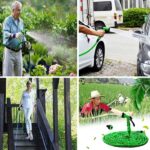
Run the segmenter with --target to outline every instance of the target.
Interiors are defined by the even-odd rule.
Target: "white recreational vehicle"
[[[93,26],[98,29],[98,28],[102,28],[103,26],[114,27],[118,26],[118,25],[123,23],[123,14],[121,5],[119,0],[80,0],[80,20],[86,24]]]

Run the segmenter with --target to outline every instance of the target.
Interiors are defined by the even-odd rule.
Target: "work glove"
[[[31,43],[28,41],[25,42],[25,46],[27,49],[31,49]]]
[[[15,36],[17,39],[21,39],[23,36],[22,32],[19,32],[15,34]]]

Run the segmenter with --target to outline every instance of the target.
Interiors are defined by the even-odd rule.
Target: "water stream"
[[[134,31],[126,31],[118,29],[112,28],[111,27],[110,31],[117,34],[121,36],[123,36],[129,39],[134,40],[139,39],[139,41],[144,43],[148,45],[150,45],[150,37],[146,35],[141,34],[133,32]]]

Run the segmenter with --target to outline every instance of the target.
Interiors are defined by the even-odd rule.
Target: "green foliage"
[[[51,76],[62,76],[63,74],[63,66],[58,66],[56,71],[53,73],[48,75]]]
[[[8,150],[8,134],[3,134],[3,150]]]
[[[71,36],[76,37],[77,29],[77,22],[76,17],[77,17],[75,13],[73,14],[68,14],[65,16],[66,17],[58,20],[55,20],[55,22],[53,28],[53,32],[58,34],[67,35]]]
[[[37,19],[37,13],[35,9],[34,8],[25,6],[24,8],[23,6],[22,15],[21,13],[21,18],[22,18],[24,22],[25,28],[29,30],[34,29],[36,28],[34,27],[38,24]]]
[[[145,19],[144,21],[144,16],[150,13],[150,9],[140,8],[130,8],[132,9],[125,10],[123,14],[124,16],[124,25],[127,27],[141,27],[144,23]]]
[[[2,23],[6,17],[10,15],[11,13],[11,8],[8,6],[2,6],[4,7],[0,7],[1,11],[0,16],[0,23]]]
[[[31,75],[32,76],[45,76],[46,74],[46,68],[45,67],[41,65],[37,65],[35,68],[35,69],[32,70]]]
[[[64,77],[65,75],[69,75],[71,73],[75,73],[76,75],[77,70],[77,66],[76,65],[72,65],[72,63],[68,63],[70,64],[65,65],[65,68],[63,73]]]
[[[41,55],[35,54],[33,55],[31,55],[31,64],[35,65],[34,66],[38,65],[38,62],[43,58],[39,56]]]
[[[130,97],[130,93],[131,87],[126,85],[114,84],[106,84],[98,83],[100,84],[96,83],[86,83],[84,84],[80,83],[79,88],[80,93],[79,94],[79,104],[81,107],[86,103],[90,101],[88,100],[90,96],[91,92],[91,91],[96,90],[98,90],[101,94],[105,96],[106,97],[102,98],[102,102],[106,103],[110,103],[111,102],[115,99],[116,99],[119,93],[123,93],[121,94],[125,97]]]
[[[77,29],[77,21],[76,17],[77,17],[75,13],[73,14],[67,14],[67,15],[65,19],[66,20],[65,25],[67,29],[67,33],[68,35],[72,35],[76,37]]]
[[[48,56],[48,49],[43,45],[35,42],[34,40],[27,36],[27,40],[28,40],[33,44],[34,56],[31,53],[31,63],[35,65],[37,64],[40,58],[45,60],[47,64],[47,65],[51,65],[53,60],[56,60],[59,64],[63,66],[63,70],[61,75],[68,75],[72,72],[76,72],[76,49],[74,48],[68,48],[69,44],[72,44],[71,47],[75,47],[76,45],[76,30],[77,32],[76,25],[77,27],[76,20],[76,9],[75,2],[65,0],[65,3],[52,3],[50,6],[50,3],[43,2],[37,3],[37,1],[23,1],[23,9],[21,14],[21,18],[23,19],[25,27],[28,31],[33,30],[41,30],[46,29],[46,31],[50,31],[52,33],[56,33],[53,35],[57,35],[60,39],[62,41],[66,44],[66,42],[68,46],[61,45],[61,44],[58,39],[58,44],[55,45],[52,53],[51,56]],[[11,15],[11,1],[7,2],[3,1],[3,6],[0,7],[0,58],[0,62],[2,62],[3,49],[2,44],[2,23],[7,16]],[[28,55],[25,55],[23,59],[24,67],[28,69],[29,62]],[[60,71],[57,73],[60,74]],[[33,6],[35,7],[30,7]],[[60,45],[62,46],[57,46]]]
[[[36,44],[32,44],[32,49],[33,47],[34,53],[35,55],[44,56],[48,56],[48,50],[47,49],[43,44],[39,43],[34,43]]]
[[[63,67],[64,66],[58,66],[57,70],[56,70],[55,74],[52,74],[56,76],[61,76],[62,75]]]
[[[141,79],[136,79],[136,81],[133,86],[131,92],[132,100],[133,98],[135,108],[140,111],[141,107],[141,103],[144,99],[145,93],[148,97],[149,96],[150,90],[150,79],[144,78],[139,78]]]
[[[3,55],[4,47],[3,46],[0,46],[0,61],[1,63],[3,59]]]
[[[52,65],[53,60],[54,60],[53,56],[49,55],[49,56],[43,58],[46,63],[48,66]]]
[[[47,10],[49,11],[42,11],[38,12],[38,15],[36,19],[38,20],[38,24],[35,26],[38,28],[44,28],[45,27],[49,29],[52,29],[54,22],[53,24],[54,20],[53,22],[54,18],[54,17],[52,13],[50,12],[52,11]]]

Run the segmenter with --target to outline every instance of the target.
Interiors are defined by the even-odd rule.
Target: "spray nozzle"
[[[124,113],[122,113],[122,118],[125,118],[131,122],[134,127],[135,125],[135,124],[132,119],[132,117]]]
[[[110,27],[105,26],[105,27],[102,28],[102,30],[106,31],[104,32],[109,32],[110,31]]]
[[[26,29],[25,29],[20,32],[25,36],[28,30]]]

